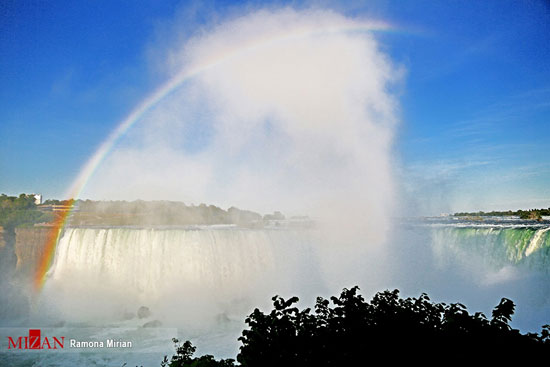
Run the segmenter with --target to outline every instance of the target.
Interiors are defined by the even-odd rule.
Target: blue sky
[[[183,20],[190,35],[196,28],[260,7],[293,6],[299,8],[318,7],[331,8],[348,16],[384,20],[398,26],[400,31],[376,34],[382,49],[407,72],[399,92],[400,124],[394,147],[396,176],[402,184],[403,196],[411,207],[424,214],[461,210],[483,210],[550,206],[550,3],[534,1],[367,1],[345,2],[326,1],[308,2],[254,2],[239,3],[224,1],[198,2],[118,1],[72,2],[4,1],[0,6],[0,192],[15,194],[22,192],[42,192],[46,198],[61,198],[81,167],[119,122],[156,87],[166,80],[167,75],[156,67],[155,49],[165,41],[174,22]]]

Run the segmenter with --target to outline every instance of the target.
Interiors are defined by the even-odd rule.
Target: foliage
[[[454,214],[454,216],[514,216],[518,216],[522,219],[527,219],[536,220],[541,219],[542,216],[550,216],[550,208],[545,209],[538,209],[520,210],[514,211],[510,210],[506,211],[497,211],[485,212],[481,211],[477,212],[459,212]]]
[[[32,225],[35,223],[48,222],[53,220],[53,215],[50,213],[45,213],[38,210],[34,201],[35,199],[33,195],[20,194],[19,197],[9,196],[2,194],[0,197],[0,226],[4,227],[6,230],[10,231],[19,226],[27,226]]]
[[[540,220],[542,219],[542,215],[548,215],[548,212],[543,210],[531,210],[529,211],[519,211],[519,217],[522,219],[536,220]]]
[[[161,367],[230,367],[234,366],[234,359],[227,359],[215,360],[212,355],[206,355],[194,358],[193,355],[196,349],[188,340],[182,344],[179,344],[179,340],[173,337],[173,341],[175,345],[176,353],[169,361],[166,355],[161,363]]]
[[[262,216],[257,213],[232,207],[227,210],[211,205],[201,204],[197,206],[173,201],[116,201],[66,200],[48,199],[40,206],[35,205],[33,195],[22,194],[18,197],[7,196],[3,193],[0,197],[0,225],[9,230],[21,225],[31,225],[35,223],[48,222],[54,220],[54,214],[43,211],[52,205],[73,206],[77,209],[72,212],[68,220],[71,225],[107,225],[111,226],[122,225],[198,225],[221,224],[256,225],[261,225]]]
[[[299,310],[296,306],[297,296],[286,300],[277,296],[273,297],[273,310],[267,314],[256,308],[246,319],[248,327],[239,339],[242,343],[237,359],[241,366],[347,366],[358,365],[368,357],[376,356],[387,362],[422,360],[445,353],[446,357],[480,356],[490,356],[493,360],[506,358],[509,351],[528,351],[530,356],[547,354],[550,350],[550,325],[544,325],[540,335],[535,333],[522,334],[509,325],[516,306],[511,300],[503,298],[494,309],[490,320],[482,313],[469,314],[465,306],[459,303],[448,304],[431,302],[427,295],[423,294],[416,298],[400,298],[398,290],[378,292],[369,303],[358,293],[358,286],[350,289],[344,289],[339,297],[333,297],[329,300],[319,297],[313,311],[309,308]],[[195,349],[188,343],[177,353],[186,364],[162,365],[167,366],[190,366],[200,358],[190,359]],[[219,364],[205,364],[205,366],[219,366]]]
[[[0,197],[0,207],[3,209],[10,209],[17,210],[28,209],[32,209],[36,207],[35,203],[35,199],[33,195],[21,194],[17,197],[13,196],[8,196],[3,193]]]
[[[327,299],[318,298],[313,314],[309,308],[301,311],[293,305],[299,300],[295,297],[288,300],[277,297],[273,298],[274,309],[267,315],[257,309],[246,319],[249,329],[244,331],[240,339],[242,345],[237,360],[244,366],[267,366],[286,365],[317,366],[350,365],[364,354],[366,348],[371,351],[394,350],[418,352],[425,349],[473,351],[477,349],[486,350],[509,347],[550,351],[550,341],[547,327],[540,336],[536,334],[523,335],[509,326],[516,305],[511,300],[503,298],[493,311],[491,321],[481,313],[470,315],[463,304],[431,303],[426,293],[417,298],[400,299],[398,290],[380,292],[368,303],[358,292],[358,287],[343,290],[340,297],[331,297],[332,307]]]
[[[187,205],[183,202],[167,201],[104,201],[76,200],[75,205],[78,209],[70,218],[70,223],[74,225],[198,225],[221,224],[248,224],[259,221],[262,217],[256,213],[231,207],[227,211],[213,205]]]

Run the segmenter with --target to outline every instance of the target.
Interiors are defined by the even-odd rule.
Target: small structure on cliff
[[[41,205],[42,203],[42,194],[32,194],[34,197],[35,201],[34,201],[36,205]]]

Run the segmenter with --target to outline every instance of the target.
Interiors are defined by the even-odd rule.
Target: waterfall
[[[550,229],[550,227],[546,228],[543,228],[538,230],[532,238],[528,247],[525,252],[525,255],[528,256],[537,251],[543,244],[543,243],[548,241],[548,236],[546,236],[546,241],[544,239],[545,235]]]
[[[174,318],[185,323],[193,320],[202,325],[215,318],[241,320],[255,307],[269,307],[271,296],[278,295],[285,297],[297,295],[306,302],[329,290],[357,284],[369,292],[384,287],[384,275],[393,270],[396,278],[407,270],[397,265],[389,268],[375,252],[360,252],[359,248],[336,245],[321,236],[316,229],[276,228],[252,229],[233,227],[204,226],[193,228],[135,228],[121,227],[87,228],[80,227],[66,228],[57,246],[52,265],[47,275],[39,306],[40,312],[51,311],[56,319],[90,322],[121,319],[126,312],[135,312],[142,305],[150,307],[158,318],[166,317],[167,324],[174,324]],[[474,277],[481,277],[489,283],[514,279],[521,274],[541,273],[546,278],[550,268],[550,227],[543,225],[447,224],[425,228],[432,237],[421,240],[430,243],[433,257],[418,258],[422,243],[413,243],[414,259],[425,262],[426,269],[433,264],[440,269],[459,267]],[[399,247],[392,256],[403,257],[403,247]]]
[[[470,259],[481,258],[484,263],[495,269],[510,266],[523,267],[528,269],[546,272],[550,271],[550,227],[508,226],[446,226],[433,228],[432,237],[434,247],[437,257],[441,258],[451,254],[459,257],[466,261]]]
[[[218,307],[214,312],[228,312],[218,306],[247,300],[251,303],[267,301],[275,294],[286,293],[295,294],[322,282],[319,278],[311,232],[304,229],[248,229],[232,227],[205,227],[195,228],[67,228],[58,243],[52,265],[48,273],[43,297],[67,318],[81,319],[83,310],[104,318],[106,313],[115,314],[140,304],[151,305],[169,310]],[[81,304],[95,302],[99,310],[91,310]]]

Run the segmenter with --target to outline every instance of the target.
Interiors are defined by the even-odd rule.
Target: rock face
[[[0,226],[0,271],[2,275],[0,278],[0,289],[3,289],[3,285],[7,284],[11,279],[13,271],[15,268],[15,257],[13,249],[14,236]]]
[[[12,273],[15,267],[15,258],[13,248],[14,236],[0,226],[0,271],[2,275],[0,278],[0,289],[4,283],[8,283],[11,279]]]
[[[0,279],[0,320],[8,320],[27,316],[30,309],[29,299],[27,296],[26,288],[19,278],[15,277],[17,258],[14,251],[15,243],[15,232],[1,228],[0,226],[0,270],[1,274]]]
[[[50,227],[32,227],[30,228],[17,228],[15,231],[15,254],[17,258],[16,271],[21,274],[29,276],[33,274],[37,267],[38,262],[43,256],[46,243],[53,229]]]
[[[4,231],[3,227],[0,226],[0,249],[2,249],[6,246],[6,242],[4,236]]]

